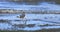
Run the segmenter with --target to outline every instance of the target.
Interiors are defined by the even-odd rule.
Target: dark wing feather
[[[20,18],[24,18],[26,16],[24,15],[20,15]]]

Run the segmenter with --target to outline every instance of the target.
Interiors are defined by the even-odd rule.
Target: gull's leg
[[[24,22],[26,26],[27,23],[26,18],[24,18],[25,20]]]

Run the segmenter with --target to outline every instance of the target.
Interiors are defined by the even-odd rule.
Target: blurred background
[[[54,4],[52,3],[59,4],[60,4],[60,0],[0,0],[0,2],[13,2],[18,4],[22,4],[31,5],[39,5],[39,3],[44,2],[48,2]]]

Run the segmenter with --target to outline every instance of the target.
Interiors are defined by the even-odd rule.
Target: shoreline
[[[52,29],[46,29],[38,30],[32,31],[20,30],[11,30],[13,31],[9,30],[0,30],[0,32],[60,32],[60,28],[54,29],[56,28]]]

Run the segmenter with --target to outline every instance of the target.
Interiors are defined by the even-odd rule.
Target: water
[[[34,31],[34,30],[41,30],[41,29],[60,28],[60,26],[59,26],[60,24],[59,23],[60,23],[60,20],[59,19],[60,19],[60,17],[59,17],[60,15],[59,14],[26,14],[24,21],[26,20],[27,22],[26,23],[27,26],[28,24],[35,24],[35,26],[30,28],[31,27],[19,28],[19,27],[14,28],[14,26],[11,25],[18,25],[18,24],[24,24],[23,20],[20,19],[20,18],[17,18],[18,15],[20,15],[20,14],[0,14],[0,21],[2,18],[3,20],[10,20],[9,22],[6,23],[4,22],[4,23],[3,22],[2,23],[0,22],[0,28],[1,30],[15,30],[16,29],[16,30],[28,30],[29,31],[31,30]],[[53,26],[43,26],[42,27],[38,25],[45,25],[45,24],[53,25]],[[54,25],[58,25],[58,26],[54,26]],[[36,20],[36,19],[39,19],[39,20]],[[32,17],[31,17],[32,16]],[[35,19],[35,20],[34,19]],[[21,20],[21,21],[20,20]],[[5,26],[4,25],[5,25]]]
[[[0,28],[1,30],[28,30],[29,32],[31,30],[33,31],[33,30],[41,30],[42,29],[60,28],[60,15],[59,14],[26,14],[25,18],[23,20],[19,18],[16,17],[19,16],[20,14],[0,14]],[[60,5],[52,4],[50,2],[46,2],[43,0],[44,2],[39,2],[38,5],[26,5],[25,1],[23,4],[21,3],[20,4],[14,3],[14,2],[9,2],[8,1],[6,2],[6,1],[0,1],[0,9],[16,9],[16,10],[28,10],[29,11],[29,10],[34,10],[37,9],[37,10],[42,10],[45,11],[45,10],[50,10],[50,11],[53,11],[56,10],[56,11],[60,11]],[[28,27],[27,26],[25,28],[20,28],[18,27],[19,26],[19,24],[25,24],[24,22],[26,21],[26,25],[28,25],[28,24],[35,24],[35,26],[34,27]],[[53,25],[53,26],[48,26],[46,24]],[[14,25],[18,25],[16,28]],[[3,22],[7,20],[8,22]],[[1,22],[1,20],[5,20]],[[40,25],[42,25],[41,27]],[[28,3],[27,3],[28,4]],[[45,26],[44,26],[45,25]],[[55,26],[54,25],[55,25]],[[56,26],[57,25],[57,26]]]
[[[10,9],[23,10],[37,10],[35,9],[40,10],[55,10],[59,11],[60,9],[60,5],[55,4],[51,4],[52,2],[51,3],[47,2],[39,2],[38,5],[26,5],[26,3],[24,1],[23,4],[17,4],[14,2],[10,2],[6,1],[8,2],[4,1],[2,2],[0,2],[0,9]],[[52,9],[52,7],[53,7],[53,8]]]

